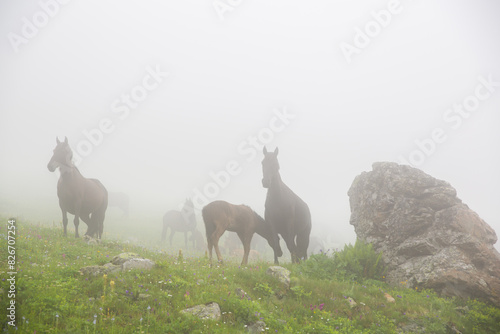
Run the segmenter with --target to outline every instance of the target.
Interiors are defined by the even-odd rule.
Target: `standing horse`
[[[185,240],[185,244],[186,250],[188,246],[188,242],[187,233],[190,231],[192,236],[196,228],[196,223],[197,225],[194,209],[194,205],[191,199],[186,199],[185,203],[181,211],[173,210],[167,211],[163,217],[163,227],[161,239],[163,243],[165,241],[168,228],[170,228],[171,232],[169,238],[170,245],[172,245],[172,241],[173,237],[176,232],[180,232],[184,233]],[[193,249],[195,246],[195,241],[193,238]]]
[[[57,186],[57,193],[59,200],[59,205],[62,211],[64,231],[64,235],[67,236],[67,226],[68,222],[67,213],[74,214],[75,238],[79,237],[78,229],[80,217],[88,226],[86,235],[91,236],[96,235],[100,239],[103,232],[103,224],[108,203],[108,194],[106,189],[98,179],[88,179],[83,177],[72,161],[73,154],[66,138],[64,142],[60,142],[56,137],[57,146],[55,147],[53,155],[47,166],[50,172],[54,172],[56,168],[60,169],[60,176]]]
[[[202,214],[205,225],[210,261],[212,258],[212,248],[214,248],[219,262],[222,262],[222,257],[219,249],[218,242],[223,233],[226,231],[236,232],[242,242],[244,250],[242,265],[248,264],[248,258],[250,251],[250,244],[254,233],[258,234],[267,240],[275,254],[282,254],[277,237],[272,231],[268,223],[248,206],[244,205],[236,205],[223,201],[214,201],[205,206],[202,210]]]
[[[277,157],[279,151],[277,147],[274,152],[268,153],[266,147],[263,148],[264,158],[262,162],[263,170],[263,176],[262,183],[263,187],[268,189],[265,205],[265,218],[270,224],[274,230],[273,232],[281,235],[285,242],[291,254],[292,263],[297,263],[301,259],[307,259],[307,250],[309,243],[309,239],[311,228],[311,217],[308,205],[300,198],[283,182],[279,173],[279,164]],[[279,255],[275,253],[274,258],[277,264]]]

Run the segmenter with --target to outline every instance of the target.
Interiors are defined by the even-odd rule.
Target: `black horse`
[[[57,186],[57,193],[63,218],[64,235],[67,236],[67,228],[68,220],[67,213],[74,214],[75,237],[79,237],[78,227],[80,218],[89,226],[86,235],[92,236],[96,235],[100,239],[103,232],[103,224],[108,203],[108,193],[106,189],[99,180],[84,178],[72,161],[73,154],[66,137],[64,142],[60,142],[56,137],[57,146],[55,147],[53,155],[47,166],[50,172],[54,172],[58,167],[60,170],[60,177]]]
[[[187,233],[190,232],[193,237],[197,225],[194,209],[194,205],[191,199],[186,199],[185,203],[181,211],[171,210],[165,213],[163,217],[163,227],[161,240],[165,241],[168,228],[172,229],[171,230],[169,238],[170,245],[172,245],[172,241],[173,237],[176,232],[180,232],[184,233],[185,241],[185,246],[187,250],[188,244],[188,240]],[[195,242],[194,238],[192,238],[193,248],[195,247]]]
[[[263,187],[268,189],[265,205],[265,219],[273,227],[276,239],[279,233],[285,241],[288,248],[291,254],[291,259],[293,263],[297,263],[301,259],[307,259],[307,251],[311,229],[311,217],[308,205],[300,198],[283,182],[279,173],[279,163],[277,157],[279,151],[277,147],[274,152],[268,153],[266,147],[263,148],[264,158],[262,162],[263,172],[263,176],[262,183]],[[275,263],[278,263],[278,255],[275,251],[274,258]]]

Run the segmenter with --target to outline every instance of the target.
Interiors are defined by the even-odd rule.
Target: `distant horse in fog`
[[[129,205],[130,199],[128,194],[121,192],[109,192],[108,201],[108,207],[115,207],[119,208],[122,212],[124,217],[128,218],[129,216]]]
[[[293,263],[299,262],[300,259],[307,259],[307,251],[311,229],[311,217],[308,205],[291,190],[282,180],[279,171],[280,167],[277,157],[279,151],[277,147],[274,152],[268,153],[266,147],[263,148],[264,158],[262,162],[263,173],[262,186],[268,189],[265,205],[265,219],[270,223],[274,233],[280,234],[284,239],[291,254],[291,259]],[[278,264],[278,256],[275,252],[274,261]]]
[[[98,179],[88,179],[83,176],[72,161],[73,154],[66,137],[64,142],[60,142],[58,138],[56,138],[57,145],[53,151],[53,155],[47,166],[50,172],[54,172],[58,167],[60,170],[60,177],[57,186],[57,193],[59,200],[59,205],[62,211],[64,231],[64,235],[67,236],[67,226],[68,222],[67,213],[74,214],[75,237],[79,237],[78,229],[80,217],[88,226],[86,235],[91,236],[97,235],[100,240],[103,232],[103,224],[108,203],[108,193],[106,189]]]
[[[185,203],[181,211],[173,210],[167,212],[163,217],[163,227],[161,239],[163,243],[165,241],[168,228],[170,228],[171,232],[169,238],[170,245],[172,245],[172,241],[173,237],[176,232],[180,232],[184,233],[185,243],[186,250],[188,247],[188,240],[187,233],[190,232],[192,236],[196,228],[196,219],[194,209],[194,205],[191,199],[186,199]],[[193,238],[193,249],[195,246],[195,241]]]
[[[214,248],[219,262],[222,262],[222,257],[220,252],[218,243],[220,238],[225,231],[236,232],[242,243],[244,252],[243,255],[242,266],[247,264],[250,251],[250,243],[255,232],[267,240],[269,244],[276,254],[282,254],[279,246],[279,242],[275,237],[271,230],[269,224],[249,207],[245,205],[236,205],[223,201],[214,201],[205,206],[202,210],[202,214],[205,226],[210,260],[212,259],[212,249]]]

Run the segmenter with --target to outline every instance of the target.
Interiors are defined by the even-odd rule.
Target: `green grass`
[[[107,239],[97,246],[89,246],[81,239],[75,239],[71,232],[65,239],[60,228],[49,228],[18,221],[16,239],[17,280],[16,307],[18,333],[245,333],[245,327],[259,320],[265,321],[268,333],[397,333],[404,327],[410,332],[451,333],[452,326],[463,333],[500,333],[500,310],[477,301],[439,298],[433,291],[410,290],[403,286],[391,287],[379,280],[350,275],[344,263],[335,268],[335,255],[316,255],[299,265],[284,264],[292,273],[292,284],[289,290],[264,272],[272,263],[261,262],[242,267],[233,262],[211,266],[204,255],[184,255],[180,260],[177,251],[162,251],[159,247],[150,249]],[[156,262],[157,266],[149,272],[135,271],[90,277],[81,275],[79,269],[85,266],[108,263],[116,254],[128,251],[135,252]],[[0,260],[1,284],[2,289],[0,309],[6,310],[8,303],[7,260],[6,219],[2,219],[0,229],[0,247],[2,256]],[[221,321],[204,321],[180,313],[184,308],[214,301],[220,305],[222,313]],[[0,311],[5,312],[0,323],[2,331],[5,327],[8,334],[17,332],[6,324],[6,311]],[[250,296],[251,300],[236,295],[235,288],[241,288]],[[390,304],[383,294],[389,293],[396,301]],[[348,296],[358,303],[352,309],[347,301]],[[139,294],[148,294],[149,298],[139,298]]]

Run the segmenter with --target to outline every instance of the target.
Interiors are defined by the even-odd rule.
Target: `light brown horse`
[[[218,244],[220,238],[226,230],[232,232],[236,232],[242,242],[244,251],[242,265],[247,265],[250,251],[250,244],[254,233],[258,234],[267,240],[269,244],[275,253],[282,254],[277,235],[272,233],[270,227],[263,218],[256,213],[249,207],[245,205],[236,205],[223,201],[214,201],[205,206],[202,210],[202,214],[206,229],[206,233],[210,260],[212,259],[212,248],[214,248],[219,262],[223,262]]]
[[[50,172],[54,172],[58,167],[61,174],[57,186],[57,193],[59,200],[59,205],[62,211],[64,231],[64,235],[67,236],[67,226],[68,222],[67,213],[74,215],[75,237],[79,237],[78,229],[80,217],[88,226],[86,235],[93,237],[95,234],[100,239],[103,232],[103,223],[108,203],[108,192],[101,182],[96,179],[88,179],[82,176],[82,175],[72,161],[73,154],[66,138],[64,142],[60,142],[56,137],[57,146],[55,147],[53,155],[47,166]]]

